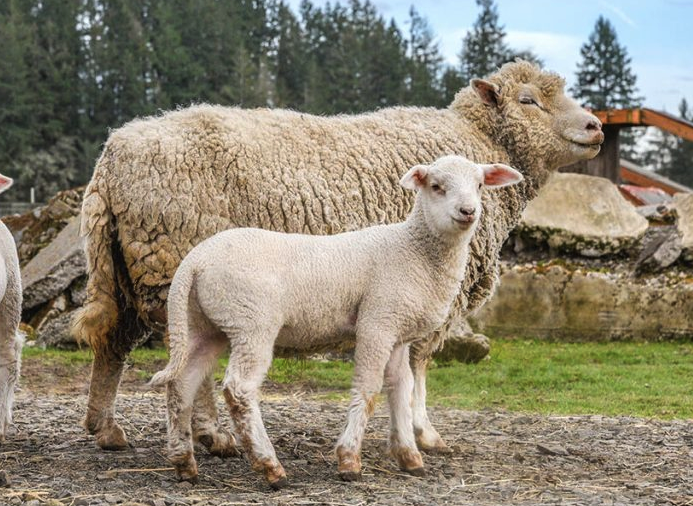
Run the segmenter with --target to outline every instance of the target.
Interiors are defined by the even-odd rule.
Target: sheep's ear
[[[513,168],[504,164],[496,163],[494,164],[480,165],[484,172],[484,185],[488,187],[497,188],[516,184],[522,181],[524,178],[520,172]]]
[[[0,193],[1,193],[5,191],[11,187],[13,183],[13,179],[10,178],[1,174],[0,175]]]
[[[428,171],[428,166],[424,165],[416,165],[409,170],[400,180],[400,185],[406,189],[413,190],[417,190],[427,185]]]
[[[500,90],[498,86],[491,82],[483,79],[472,79],[470,83],[472,88],[480,98],[484,104],[497,107],[500,95]]]

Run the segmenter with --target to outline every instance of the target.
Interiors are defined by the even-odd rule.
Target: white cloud
[[[638,26],[633,19],[629,17],[626,13],[617,7],[607,2],[602,0],[600,4],[610,10],[614,13],[623,21],[629,25],[634,28],[638,28]]]

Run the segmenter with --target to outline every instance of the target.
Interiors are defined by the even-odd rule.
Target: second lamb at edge
[[[418,191],[412,211],[405,222],[329,236],[288,234],[248,228],[223,231],[198,244],[182,261],[172,281],[168,302],[171,360],[165,369],[155,375],[150,384],[167,384],[168,430],[168,454],[180,479],[196,480],[198,472],[193,452],[191,413],[195,394],[212,373],[219,355],[231,344],[230,357],[222,388],[240,441],[254,469],[263,473],[273,489],[286,485],[286,475],[264,428],[259,407],[259,389],[271,364],[274,345],[311,348],[316,345],[356,338],[355,365],[347,423],[336,447],[339,474],[347,482],[361,478],[360,450],[367,422],[373,410],[375,396],[386,382],[390,412],[390,448],[402,471],[423,475],[423,462],[414,439],[411,406],[413,381],[408,361],[408,344],[424,337],[443,324],[466,272],[469,244],[480,218],[482,186],[498,188],[523,181],[522,174],[503,164],[478,165],[460,156],[444,156],[429,166],[419,164],[408,171],[399,182],[405,188]]]

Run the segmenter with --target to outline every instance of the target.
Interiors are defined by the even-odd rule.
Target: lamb
[[[14,400],[14,390],[20,374],[21,358],[21,352],[23,345],[23,336],[18,329],[21,318],[22,294],[21,278],[18,258],[13,237],[5,225],[0,220],[0,439],[4,440],[8,428],[12,421],[12,411]],[[13,180],[0,174],[0,193],[6,191],[12,184]]]
[[[151,384],[167,384],[169,455],[180,478],[194,481],[198,474],[193,452],[191,425],[192,405],[200,384],[210,377],[219,353],[230,343],[231,353],[223,385],[225,398],[244,449],[254,469],[261,471],[274,489],[286,485],[286,473],[277,458],[261,420],[257,392],[271,363],[274,345],[305,349],[355,338],[355,369],[347,425],[336,448],[339,476],[348,481],[361,478],[360,450],[364,431],[385,374],[391,413],[390,447],[402,470],[415,474],[423,473],[423,461],[416,447],[411,414],[412,379],[408,359],[408,344],[424,338],[444,323],[464,277],[471,239],[481,213],[482,186],[497,188],[521,182],[522,174],[504,164],[478,165],[458,156],[445,156],[429,166],[416,165],[401,178],[401,187],[418,191],[413,209],[405,223],[378,226],[330,236],[287,234],[251,228],[235,229],[219,233],[198,245],[184,258],[173,278],[167,302],[171,356],[168,367],[153,377]]]
[[[238,226],[323,235],[404,220],[413,202],[397,182],[412,165],[429,163],[443,155],[458,154],[480,163],[499,161],[520,169],[526,181],[501,192],[487,192],[483,198],[484,215],[471,245],[471,260],[461,291],[445,325],[424,345],[412,346],[411,363],[415,379],[414,426],[420,449],[443,449],[447,447],[428,420],[425,407],[425,367],[431,355],[461,319],[480,306],[493,292],[497,278],[500,247],[552,169],[597,155],[603,136],[599,120],[563,94],[564,80],[525,61],[506,64],[498,72],[461,90],[448,109],[398,107],[352,116],[321,117],[284,110],[256,110],[200,105],[128,123],[110,134],[85,194],[82,216],[88,262],[87,301],[75,319],[74,334],[92,346],[94,358],[85,425],[103,449],[126,449],[126,435],[115,419],[115,398],[125,358],[149,328],[165,330],[165,302],[171,280],[184,255],[200,242],[218,232]],[[227,433],[218,426],[208,387],[201,390],[192,423],[194,436],[216,453],[232,454]]]

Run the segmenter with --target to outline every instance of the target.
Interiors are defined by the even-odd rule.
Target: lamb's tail
[[[172,281],[168,296],[168,318],[169,340],[169,362],[165,368],[154,375],[147,385],[152,387],[166,384],[178,376],[187,363],[189,351],[189,328],[188,313],[191,292],[195,276],[193,269],[186,268],[183,263],[176,273]]]

